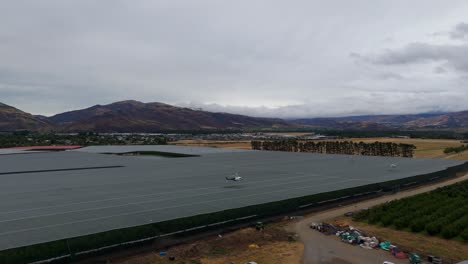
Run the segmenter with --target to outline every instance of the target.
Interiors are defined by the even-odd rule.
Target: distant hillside
[[[450,113],[423,118],[416,119],[405,123],[405,126],[409,127],[426,128],[468,128],[468,111],[458,112]]]
[[[342,118],[314,118],[310,119],[301,119],[291,120],[291,122],[301,125],[319,128],[325,128],[345,130],[388,130],[390,127],[384,124],[374,122],[362,121],[355,121],[349,120]],[[352,118],[358,118],[357,116]]]
[[[48,130],[52,128],[52,124],[47,120],[39,118],[8,105],[0,103],[0,131],[8,131],[31,130]]]
[[[174,106],[157,102],[151,103],[144,103],[136,101],[123,101],[105,105],[96,105],[89,108],[62,113],[51,117],[35,116],[10,106],[0,103],[0,131],[16,131],[20,130],[70,132],[90,131],[99,132],[137,132],[148,133],[166,130],[252,129],[303,128],[322,128],[346,130],[376,131],[418,129],[468,129],[468,111],[448,113],[432,113],[401,115],[369,115],[329,118],[311,118],[288,120],[269,118],[258,118],[226,113],[215,113]]]
[[[68,112],[56,115],[49,118],[49,120],[56,124],[59,130],[66,131],[85,131],[108,132],[152,132],[162,130],[185,130],[208,129],[233,129],[256,128],[273,128],[288,127],[292,125],[282,119],[256,118],[246,116],[224,113],[215,113],[195,110],[173,106],[161,103],[144,103],[136,101],[123,101],[107,105],[98,105],[85,109]]]
[[[435,114],[437,113],[424,113],[422,114],[417,114],[395,115],[365,115],[359,116],[341,117],[336,119],[343,121],[360,122],[368,122],[381,124],[396,125],[401,125],[408,122],[422,118],[426,118],[441,115],[441,113]]]
[[[468,128],[468,111],[461,111],[463,112],[443,113],[430,113],[406,115],[369,115],[331,118],[315,118],[290,120],[293,122],[300,124],[318,127],[322,127],[338,129],[357,129],[368,130],[372,129],[376,130],[397,129],[423,129],[446,128]]]

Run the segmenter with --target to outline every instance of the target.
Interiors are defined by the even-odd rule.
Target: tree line
[[[416,131],[394,130],[344,130],[322,129],[316,129],[303,132],[313,132],[329,136],[335,136],[341,138],[365,138],[388,137],[394,137],[403,136],[411,138],[434,139],[457,139],[464,140],[468,139],[468,132],[448,131]]]
[[[356,155],[373,156],[405,157],[413,157],[416,146],[412,144],[408,144],[388,142],[376,142],[370,143],[346,141],[317,141],[319,142],[309,141],[303,142],[295,140],[276,140],[274,141],[251,141],[251,146],[253,150],[283,151],[290,152],[306,152],[313,153],[336,154]]]
[[[462,145],[458,147],[449,147],[444,149],[444,153],[446,154],[453,153],[458,153],[468,150],[468,145]]]

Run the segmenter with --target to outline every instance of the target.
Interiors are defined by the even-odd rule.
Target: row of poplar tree
[[[273,141],[252,141],[251,144],[252,149],[257,150],[279,151],[294,152],[304,152],[315,153],[336,154],[359,155],[372,156],[406,157],[413,157],[416,146],[412,144],[408,144],[388,142],[376,142],[370,143],[346,141],[309,141],[285,140],[275,140]]]

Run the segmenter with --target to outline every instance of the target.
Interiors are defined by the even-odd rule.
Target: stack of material
[[[379,244],[379,240],[375,237],[368,237],[360,236],[359,239],[359,243],[361,247],[368,249],[372,249],[376,248]]]
[[[358,242],[359,235],[355,233],[351,232],[345,232],[341,234],[341,239],[343,242],[347,242],[351,244],[357,244]]]
[[[397,247],[393,247],[391,251],[392,255],[396,257],[397,258],[402,259],[406,259],[407,257],[407,255]]]
[[[362,237],[362,233],[356,230],[357,229],[352,229],[350,228],[349,230],[339,233],[338,231],[337,235],[338,233],[340,237],[343,242],[347,242],[351,244],[359,244],[360,240],[359,238]]]
[[[391,243],[388,241],[386,241],[379,244],[379,245],[381,249],[388,251],[390,251],[390,249]]]
[[[310,226],[311,228],[323,233],[327,235],[331,235],[336,233],[338,230],[339,229],[335,226],[331,224],[323,223],[311,223]]]

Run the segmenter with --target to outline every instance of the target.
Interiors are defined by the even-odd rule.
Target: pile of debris
[[[366,236],[367,235],[363,232],[351,226],[347,226],[336,232],[336,235],[340,237],[343,242],[346,242],[350,244],[356,244],[362,247],[363,248],[369,249],[373,249],[379,246],[379,241],[376,237],[372,237]]]
[[[360,241],[362,241],[362,243],[360,243],[360,245],[362,248],[371,249],[376,248],[379,244],[379,240],[375,237],[360,237]]]
[[[340,238],[343,242],[351,244],[358,245],[365,249],[379,249],[383,250],[388,251],[395,257],[401,259],[409,259],[411,264],[418,264],[422,262],[420,256],[415,253],[409,253],[407,254],[401,250],[395,245],[388,241],[383,241],[381,242],[374,236],[371,237],[366,235],[363,231],[348,225],[344,225],[336,224],[336,225],[325,223],[311,223],[309,227],[313,229],[328,235],[335,235]],[[437,262],[429,261],[432,263],[441,263]]]
[[[368,249],[376,248],[379,244],[379,240],[375,237],[369,237],[365,235],[365,233],[351,226],[337,226],[332,224],[324,223],[311,223],[310,226],[313,229],[323,233],[327,235],[335,235],[341,238],[342,241],[350,244],[354,244],[359,245],[364,248],[370,248]]]
[[[335,226],[331,224],[323,223],[312,223],[310,224],[310,228],[311,228],[327,235],[332,235],[339,231],[339,227]]]

